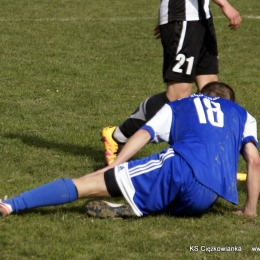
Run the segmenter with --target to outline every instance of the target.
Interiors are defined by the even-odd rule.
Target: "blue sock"
[[[30,209],[38,207],[58,205],[68,203],[77,200],[78,196],[77,191],[72,179],[59,179],[54,181],[38,187],[29,191],[23,193],[18,196],[11,198],[13,199],[3,200],[3,202],[11,205],[14,212],[18,212],[22,210]]]

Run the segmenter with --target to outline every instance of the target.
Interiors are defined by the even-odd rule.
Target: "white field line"
[[[78,17],[60,18],[55,17],[53,18],[45,18],[27,19],[8,19],[0,18],[0,22],[19,22],[24,21],[43,22],[50,22],[54,21],[67,22],[80,20],[85,21],[111,21],[138,20],[153,20],[157,18],[151,17],[120,17],[108,18],[84,17]]]
[[[255,16],[247,15],[243,15],[241,16],[243,20],[243,18],[252,19],[260,19],[260,16]],[[222,18],[228,19],[224,16],[213,16],[213,18],[219,18],[217,19]]]
[[[107,18],[83,17],[74,17],[62,18],[55,17],[51,18],[46,18],[26,19],[14,19],[0,18],[0,22],[20,22],[24,21],[41,22],[50,22],[54,21],[65,22],[75,21],[79,20],[86,21],[104,21],[102,20],[109,21],[114,21],[141,20],[154,20],[157,18],[155,17],[117,17]],[[253,19],[260,19],[260,16],[243,15],[242,18]],[[224,18],[227,19],[225,16],[215,16],[212,18],[216,19],[220,19]]]

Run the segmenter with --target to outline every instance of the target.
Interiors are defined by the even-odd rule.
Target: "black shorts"
[[[117,183],[115,176],[114,168],[107,170],[104,174],[104,178],[105,182],[108,192],[109,193],[111,197],[121,197],[122,195],[122,193]]]
[[[218,54],[217,43],[214,26],[212,18],[196,21],[176,21],[166,24],[160,26],[160,31],[162,44],[164,53],[163,76],[165,82],[170,81],[192,83],[194,82],[197,75],[218,74]]]

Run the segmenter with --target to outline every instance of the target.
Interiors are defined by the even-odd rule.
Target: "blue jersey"
[[[236,178],[239,153],[242,153],[244,145],[248,142],[254,142],[258,147],[256,121],[246,110],[234,102],[226,99],[198,94],[193,95],[167,104],[145,125],[141,128],[148,131],[151,136],[151,142],[168,142],[175,152],[181,155],[191,167],[194,173],[195,178],[201,183],[215,192],[220,196],[232,203],[238,203],[237,188],[237,178]]]

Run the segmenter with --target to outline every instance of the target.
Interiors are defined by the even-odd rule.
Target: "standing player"
[[[239,152],[243,155],[248,167],[247,180],[247,190],[248,194],[245,208],[236,213],[249,217],[256,217],[257,211],[257,205],[260,189],[260,160],[257,148],[257,132],[255,119],[244,109],[232,101],[235,97],[233,90],[226,84],[218,82],[214,82],[207,84],[200,93],[167,104],[129,140],[115,161],[104,169],[77,179],[60,179],[31,190],[11,199],[0,202],[0,213],[4,216],[27,209],[38,207],[62,204],[71,202],[77,199],[91,197],[114,197],[123,196],[132,208],[112,205],[102,202],[91,203],[86,205],[87,214],[102,216],[104,212],[111,216],[121,216],[128,215],[141,216],[157,212],[172,215],[195,215],[204,213],[212,207],[220,196],[235,205],[238,201],[236,176]],[[135,161],[125,162],[130,158],[149,142],[168,142],[171,147],[157,154]]]
[[[155,29],[155,34],[157,38],[161,38],[164,56],[163,71],[163,78],[167,85],[167,91],[156,95],[147,99],[141,103],[135,112],[122,124],[118,127],[105,127],[102,132],[104,144],[106,152],[106,161],[109,166],[116,157],[122,145],[146,122],[166,103],[176,100],[180,98],[190,96],[192,89],[192,85],[195,81],[199,93],[206,83],[218,80],[217,74],[218,72],[218,56],[217,43],[213,21],[209,8],[210,0],[162,0],[160,7],[159,24]],[[224,14],[230,21],[229,25],[232,30],[236,30],[239,27],[242,20],[237,10],[232,7],[226,0],[213,0],[222,10]]]

